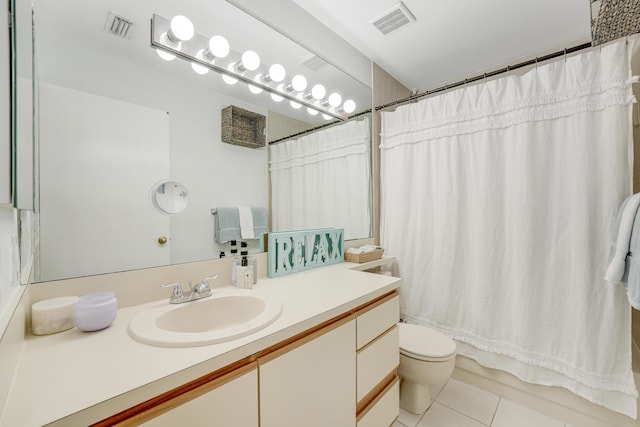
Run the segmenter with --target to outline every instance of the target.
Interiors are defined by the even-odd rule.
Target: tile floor
[[[391,427],[514,427],[572,427],[564,422],[554,419],[521,405],[478,388],[454,379],[450,379],[443,387],[431,389],[433,402],[431,406],[424,414],[416,415],[400,409],[399,418]]]

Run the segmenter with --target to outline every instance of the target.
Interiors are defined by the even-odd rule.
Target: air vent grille
[[[314,71],[316,71],[323,67],[328,63],[321,58],[315,55],[313,55],[301,61],[300,64]]]
[[[110,12],[106,20],[104,28],[107,32],[122,38],[128,39],[131,37],[132,29],[135,25],[133,21],[125,18],[114,13],[115,12]]]
[[[404,4],[403,2],[399,2],[393,6],[393,7],[369,22],[377,28],[382,34],[387,35],[396,30],[416,20],[415,16],[411,12]]]

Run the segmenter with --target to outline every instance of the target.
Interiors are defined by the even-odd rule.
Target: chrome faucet
[[[207,297],[211,295],[211,288],[209,282],[209,280],[217,278],[218,275],[203,278],[197,285],[193,285],[189,281],[189,290],[184,291],[179,283],[165,284],[161,285],[161,287],[172,287],[173,289],[169,302],[173,304],[183,303],[196,300]]]

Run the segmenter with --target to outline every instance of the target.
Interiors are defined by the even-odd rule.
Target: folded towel
[[[219,207],[213,211],[214,215],[214,238],[217,243],[225,243],[234,240],[241,240],[240,225],[238,210],[236,207]]]
[[[240,230],[242,239],[255,239],[254,230],[254,225],[252,213],[252,209],[246,206],[238,207],[239,220],[240,224]]]
[[[629,303],[636,309],[640,309],[640,193],[629,197],[624,201],[619,210],[613,232],[614,236],[610,263],[605,276],[606,280],[613,283],[619,283],[626,288]]]
[[[616,283],[620,282],[623,278],[628,267],[626,264],[627,255],[630,251],[630,247],[631,237],[637,212],[640,205],[640,192],[627,198],[622,204],[618,213],[616,226],[614,228],[614,240],[613,253],[608,266],[605,276],[605,280],[609,282]]]
[[[252,207],[251,210],[253,221],[254,236],[259,239],[264,234],[268,233],[268,229],[267,212],[265,208],[256,207]]]

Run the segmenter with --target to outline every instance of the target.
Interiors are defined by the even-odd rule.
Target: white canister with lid
[[[75,306],[75,324],[78,329],[84,331],[95,331],[104,329],[111,325],[117,314],[117,300],[115,296],[112,292],[99,292],[81,296]]]

